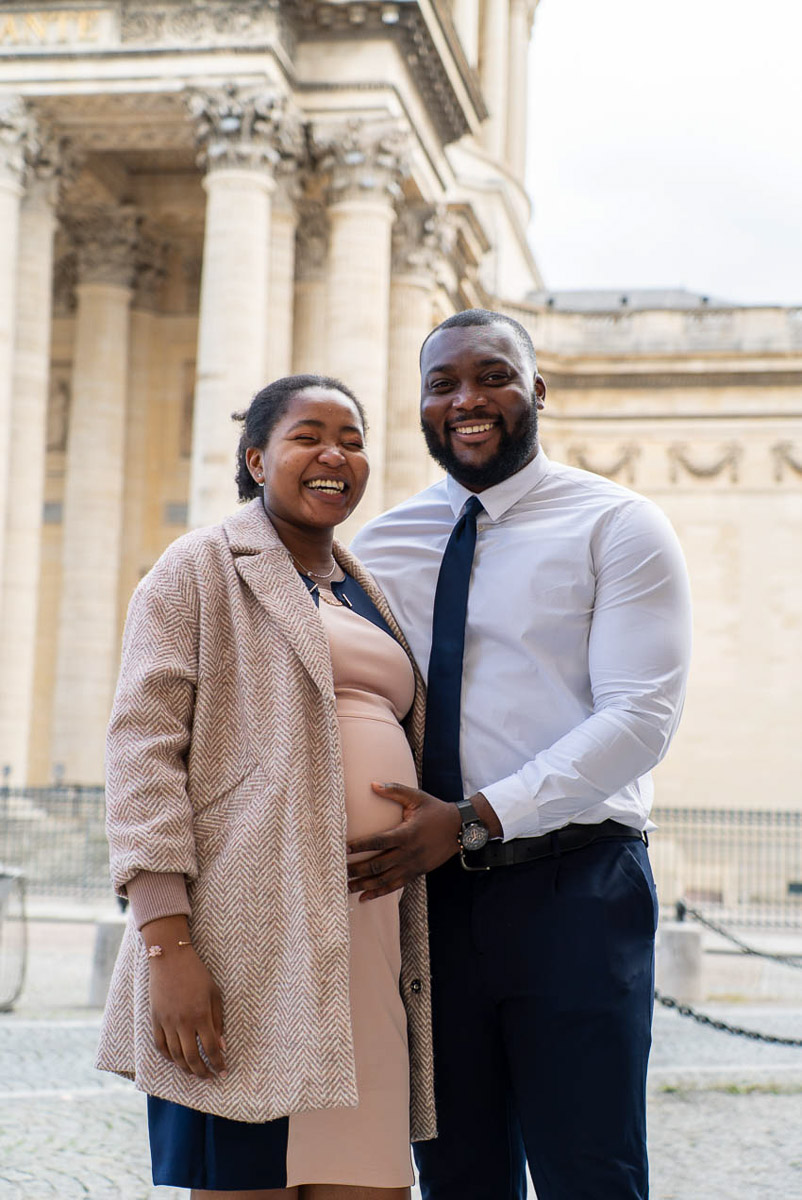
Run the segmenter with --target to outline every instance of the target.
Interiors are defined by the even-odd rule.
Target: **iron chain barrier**
[[[742,953],[780,963],[798,969],[802,969],[802,955],[796,954],[784,954],[765,951],[752,947],[720,925],[707,918],[696,909],[690,906],[685,901],[679,900],[676,905],[677,921],[683,921],[688,916],[713,932],[721,936],[740,949]]]
[[[802,1038],[792,1038],[769,1034],[733,1025],[720,1019],[712,1017],[672,998],[655,989],[655,1000],[662,1006],[707,1027],[752,1041],[783,1046],[802,1047]],[[802,968],[802,956],[781,954],[760,950],[751,946],[702,914],[681,899],[676,906],[677,920],[682,921],[688,916],[708,929],[723,937],[746,955],[764,958],[797,969]]]

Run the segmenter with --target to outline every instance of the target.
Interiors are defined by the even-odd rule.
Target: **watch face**
[[[489,832],[486,826],[481,823],[477,822],[463,826],[461,833],[461,845],[463,850],[468,851],[474,851],[483,848],[487,843],[489,839]]]

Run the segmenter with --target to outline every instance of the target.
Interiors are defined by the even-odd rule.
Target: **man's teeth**
[[[462,425],[454,427],[454,432],[461,434],[472,434],[484,432],[493,428],[494,422],[487,422],[482,424],[470,425]]]
[[[324,491],[334,493],[342,493],[345,489],[345,485],[344,481],[338,480],[322,480],[313,480],[305,482],[305,486],[311,489]]]

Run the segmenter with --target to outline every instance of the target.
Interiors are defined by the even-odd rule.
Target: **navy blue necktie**
[[[460,762],[460,719],[462,674],[467,603],[477,530],[477,516],[483,509],[478,497],[471,496],[451,533],[440,567],[434,602],[431,655],[428,670],[426,719],[422,771],[422,790],[453,803],[464,798]]]

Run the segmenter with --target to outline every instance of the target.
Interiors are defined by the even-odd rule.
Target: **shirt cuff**
[[[138,930],[151,921],[169,916],[181,915],[190,916],[191,912],[184,873],[161,873],[140,871],[127,882],[126,889],[134,922]]]
[[[478,789],[494,810],[502,826],[504,842],[522,836],[532,837],[540,834],[540,815],[536,805],[526,786],[518,776],[514,775],[495,783]]]

